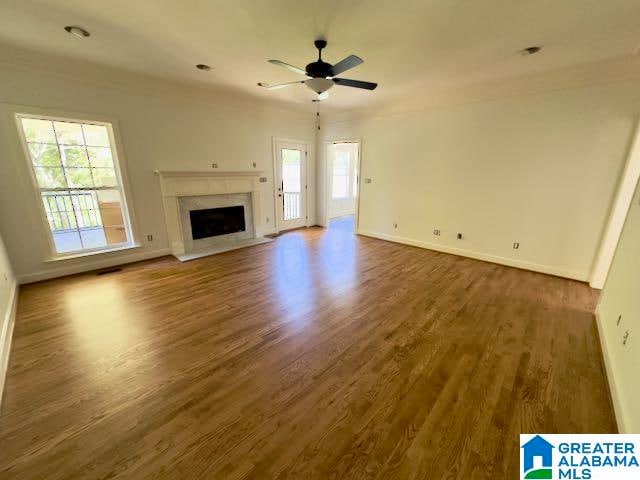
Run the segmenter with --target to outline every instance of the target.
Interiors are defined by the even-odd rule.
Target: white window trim
[[[56,256],[45,259],[45,263],[51,262],[55,262],[98,255],[107,253],[123,251],[141,248],[143,246],[138,243],[128,243],[124,244],[121,244],[111,247],[89,249],[81,250],[81,251],[58,254]]]
[[[132,249],[142,247],[136,240],[138,238],[131,193],[126,164],[117,119],[97,115],[55,110],[43,108],[20,106],[12,106],[12,112],[23,155],[30,180],[30,187],[36,200],[41,229],[48,242],[48,255],[42,260],[46,262],[59,261]],[[107,127],[114,163],[114,168],[120,186],[119,190],[123,201],[121,206],[128,242],[109,246],[58,253],[55,246],[51,229],[48,223],[41,195],[41,189],[37,182],[31,158],[20,118],[29,118],[90,124],[102,125]]]

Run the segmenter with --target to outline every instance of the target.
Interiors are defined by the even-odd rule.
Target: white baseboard
[[[8,307],[5,315],[0,326],[0,407],[2,400],[4,387],[9,360],[12,335],[16,316],[17,307],[18,291],[19,289],[17,281],[15,281],[10,293]]]
[[[588,281],[588,274],[581,272],[557,268],[552,266],[544,265],[487,254],[470,250],[462,249],[439,244],[435,244],[409,238],[358,229],[356,233],[362,235],[398,243],[461,256],[522,269],[553,275],[561,277],[583,281]]]
[[[172,254],[169,248],[139,252],[124,255],[110,256],[106,258],[95,259],[93,258],[89,259],[87,258],[68,260],[69,264],[56,268],[49,269],[42,271],[18,275],[18,284],[25,284],[88,271],[136,262],[168,255]],[[61,261],[62,264],[67,261]]]
[[[610,351],[604,333],[604,322],[598,306],[596,308],[595,315],[604,363],[607,380],[611,398],[613,405],[616,421],[619,433],[634,433],[627,428],[619,395],[615,377],[613,371],[613,367],[610,355]]]

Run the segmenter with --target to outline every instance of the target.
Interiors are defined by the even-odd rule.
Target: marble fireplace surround
[[[236,248],[265,242],[254,220],[261,218],[259,179],[262,172],[250,171],[157,171],[160,180],[164,211],[171,253],[182,261]],[[188,225],[188,209],[211,208],[235,205],[244,205],[246,230],[237,233],[192,241],[190,225]]]
[[[252,209],[252,193],[231,193],[229,194],[223,194],[188,196],[182,196],[178,198],[180,221],[182,232],[182,236],[185,252],[191,252],[211,247],[224,246],[231,246],[239,242],[255,238],[255,232]],[[199,239],[193,239],[192,234],[191,221],[189,212],[193,210],[199,210],[232,206],[242,206],[244,210],[245,230],[224,235],[213,236]]]

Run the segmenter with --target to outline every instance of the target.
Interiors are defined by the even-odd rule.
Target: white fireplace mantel
[[[170,246],[172,253],[177,256],[185,253],[185,244],[180,221],[179,202],[180,197],[226,194],[251,193],[253,216],[255,220],[253,233],[256,237],[261,235],[258,225],[261,218],[259,180],[263,172],[259,171],[170,171],[156,170],[155,173],[159,175],[164,209]]]
[[[215,177],[237,176],[258,177],[264,172],[260,171],[226,171],[222,170],[192,171],[170,170],[154,170],[154,173],[166,177],[192,177],[196,176]]]

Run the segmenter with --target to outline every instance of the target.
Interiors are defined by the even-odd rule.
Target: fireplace
[[[228,206],[230,207],[213,208],[189,211],[192,236],[193,240],[240,232],[244,232],[246,228],[245,221],[245,214],[243,206]]]
[[[178,201],[179,214],[185,253],[220,247],[227,247],[256,238],[255,232],[251,193],[236,193],[232,194],[223,194],[188,196],[180,197]]]
[[[181,261],[185,261],[225,251],[272,241],[263,237],[264,227],[260,227],[261,210],[260,201],[262,193],[259,180],[261,171],[195,171],[155,171],[159,176],[171,253]]]

